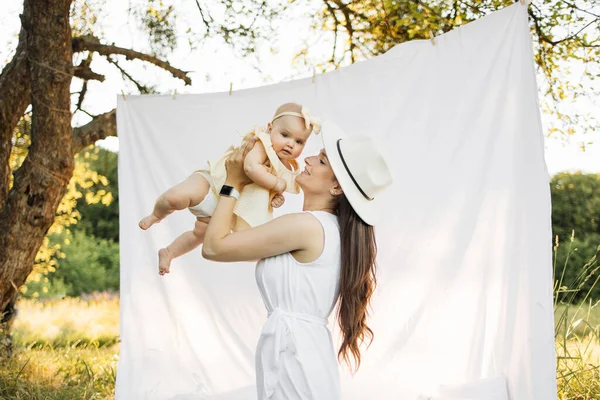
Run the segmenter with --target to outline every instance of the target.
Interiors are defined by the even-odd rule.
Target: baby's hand
[[[271,201],[271,206],[274,208],[278,208],[282,206],[284,204],[285,200],[284,196],[278,193],[274,197]]]
[[[275,191],[279,194],[283,193],[285,190],[287,186],[286,182],[285,180],[281,178],[276,178],[278,179],[277,183],[273,189]]]

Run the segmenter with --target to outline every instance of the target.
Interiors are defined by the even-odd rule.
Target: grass
[[[600,313],[598,307],[584,306],[573,306],[561,305],[555,309],[555,318],[557,325],[556,332],[557,376],[559,399],[564,400],[570,399],[577,400],[595,400],[600,399],[600,342],[598,337],[600,326]]]
[[[114,345],[118,342],[119,330],[119,300],[116,294],[103,293],[83,298],[66,298],[58,300],[40,301],[25,299],[21,299],[17,306],[18,314],[13,327],[13,337],[16,344],[27,347],[42,348],[79,347],[85,345],[93,347],[101,347]]]
[[[101,400],[114,398],[114,389],[119,350],[118,338],[119,332],[119,298],[113,294],[101,294],[86,298],[66,298],[61,300],[43,301],[20,299],[17,305],[18,314],[13,327],[13,336],[15,351],[13,357],[3,360],[0,370],[0,399],[46,400],[87,399]]]
[[[577,270],[577,275],[568,283],[563,281],[570,256],[577,250],[572,247],[574,236],[572,235],[567,251],[565,264],[557,268],[556,261],[554,267],[555,277],[561,277],[556,280],[554,288],[555,332],[557,367],[558,399],[563,400],[600,400],[600,306],[591,297],[592,291],[600,279],[600,267],[597,260],[599,245],[595,255],[581,268]],[[559,245],[557,236],[554,248],[555,261]],[[583,294],[583,300],[574,305],[576,296]],[[591,287],[586,291],[582,288],[591,281]]]
[[[0,399],[47,400],[86,399],[114,399],[114,385],[116,374],[116,366],[118,359],[118,345],[95,347],[88,345],[84,345],[76,347],[42,348],[27,347],[18,349],[14,357],[4,362],[0,371]]]

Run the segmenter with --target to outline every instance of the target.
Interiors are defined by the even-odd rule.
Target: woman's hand
[[[226,161],[225,163],[227,175],[225,183],[226,184],[235,188],[239,191],[247,184],[252,182],[248,177],[244,171],[244,160],[249,151],[252,149],[256,140],[255,137],[246,137],[242,145],[235,149]]]

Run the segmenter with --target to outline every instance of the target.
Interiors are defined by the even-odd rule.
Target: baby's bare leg
[[[200,173],[194,173],[182,182],[172,187],[158,197],[154,206],[153,213],[145,217],[139,222],[139,227],[144,230],[148,229],[154,224],[159,222],[174,211],[179,210],[199,204],[204,198],[210,189],[210,184]]]
[[[159,250],[158,254],[159,258],[159,274],[163,275],[170,272],[170,264],[173,259],[185,254],[198,247],[203,242],[207,227],[207,223],[198,219],[195,224],[194,230],[186,232],[178,237],[167,247]]]

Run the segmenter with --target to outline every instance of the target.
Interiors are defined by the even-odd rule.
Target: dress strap
[[[268,159],[271,165],[271,173],[285,180],[287,185],[286,190],[288,192],[297,194],[300,192],[300,188],[295,181],[295,179],[300,173],[296,160],[288,160],[294,171],[290,171],[281,161],[274,150],[272,144],[269,134],[265,133],[261,128],[257,126],[254,133],[257,139],[261,141],[265,150]]]
[[[268,313],[268,319],[272,318],[270,317],[277,318],[284,317],[291,318],[311,323],[322,325],[327,325],[328,322],[327,319],[322,318],[308,314],[304,313],[297,313],[286,311],[278,307],[277,307]]]
[[[339,224],[336,216],[327,212],[323,211],[306,211],[314,216],[319,221],[323,228],[326,236],[334,234],[339,236]]]

